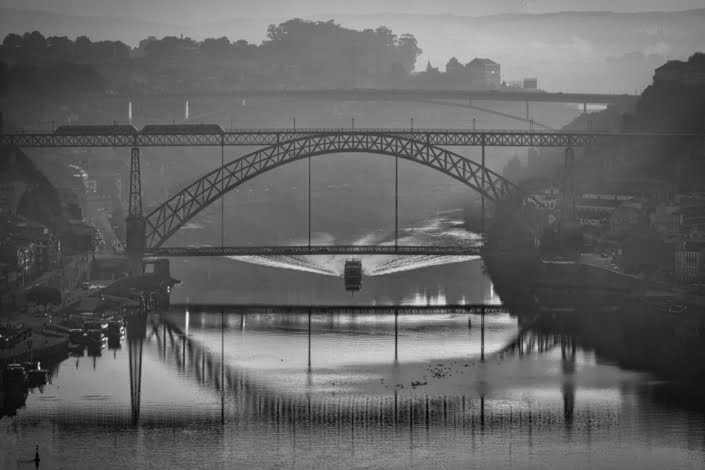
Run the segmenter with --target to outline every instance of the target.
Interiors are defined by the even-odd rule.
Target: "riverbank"
[[[4,368],[7,364],[29,361],[43,361],[58,362],[65,358],[68,354],[68,338],[56,336],[47,335],[43,333],[44,324],[47,318],[43,317],[33,317],[27,314],[14,314],[9,320],[16,322],[21,323],[26,327],[31,329],[32,334],[28,339],[17,344],[11,348],[0,350],[0,369]]]

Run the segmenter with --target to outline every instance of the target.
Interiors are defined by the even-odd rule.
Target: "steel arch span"
[[[530,198],[518,187],[500,175],[458,154],[431,144],[428,140],[422,141],[391,134],[366,134],[341,132],[336,134],[312,135],[285,141],[263,148],[232,161],[206,174],[173,196],[148,214],[145,218],[146,250],[153,250],[158,248],[181,227],[202,210],[239,185],[271,170],[292,162],[316,156],[343,153],[357,152],[392,156],[425,165],[464,183],[493,202],[512,200],[522,204]]]

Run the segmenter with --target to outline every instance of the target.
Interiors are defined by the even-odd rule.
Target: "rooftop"
[[[475,58],[466,65],[480,65],[484,66],[491,65],[499,65],[499,64],[487,58]]]

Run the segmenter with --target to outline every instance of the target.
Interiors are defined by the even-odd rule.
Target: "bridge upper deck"
[[[510,130],[429,129],[369,128],[350,129],[338,128],[280,129],[243,129],[224,131],[218,125],[197,125],[157,126],[138,130],[130,126],[72,126],[64,127],[62,132],[45,133],[20,132],[0,134],[0,144],[26,148],[31,147],[159,147],[178,146],[182,147],[215,146],[266,146],[317,135],[327,136],[336,135],[345,138],[373,137],[383,135],[392,135],[437,146],[499,146],[522,147],[584,147],[603,141],[615,139],[630,140],[679,138],[704,139],[705,134],[687,133],[641,133],[532,131]]]

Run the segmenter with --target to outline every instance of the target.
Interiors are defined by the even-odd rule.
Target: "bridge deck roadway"
[[[319,315],[350,314],[356,314],[360,315],[380,313],[423,314],[482,313],[490,314],[507,312],[507,308],[500,304],[471,303],[473,304],[423,305],[305,305],[251,304],[197,304],[172,304],[171,307],[182,308],[189,308],[190,312],[207,313],[235,313],[258,314],[315,314]]]
[[[480,254],[480,247],[454,246],[400,246],[396,247],[392,245],[374,246],[355,245],[321,246],[251,246],[207,247],[165,247],[150,251],[146,256],[163,257],[204,257],[227,256],[284,256],[307,255],[386,255],[453,256],[476,256]]]
[[[138,131],[128,133],[106,126],[99,126],[103,130],[72,131],[68,133],[12,133],[0,134],[0,144],[17,146],[23,148],[100,147],[145,147],[266,146],[275,145],[285,141],[314,136],[340,136],[344,138],[373,138],[385,135],[391,135],[439,146],[491,146],[532,147],[582,147],[606,140],[616,139],[627,140],[660,139],[672,137],[703,139],[705,134],[669,133],[633,133],[533,131],[498,130],[434,129],[285,129],[245,129],[204,133],[198,126],[175,126],[172,131],[167,124],[157,133],[145,133]]]

